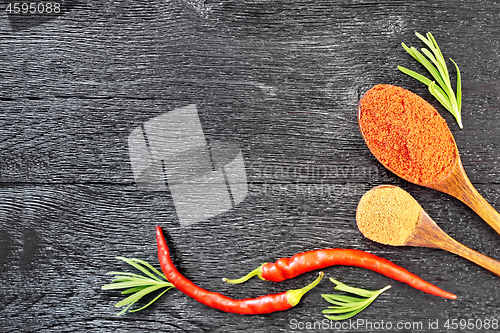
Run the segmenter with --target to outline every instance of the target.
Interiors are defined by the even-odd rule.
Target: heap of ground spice
[[[409,193],[398,187],[385,185],[377,187],[366,193],[361,199],[358,205],[356,216],[357,224],[359,229],[364,236],[372,240],[383,244],[390,245],[401,246],[413,235],[419,220],[422,208],[414,198]]]
[[[399,176],[411,182],[419,184],[429,184],[437,182],[447,176],[456,164],[457,154],[454,140],[445,120],[441,117],[434,107],[419,96],[403,88],[385,84],[373,86],[360,100],[359,126],[367,144],[370,150],[381,163]]]

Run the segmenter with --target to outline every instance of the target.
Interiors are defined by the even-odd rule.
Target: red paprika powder
[[[451,172],[457,161],[457,154],[455,142],[445,120],[439,114],[434,107],[419,96],[403,88],[386,84],[379,84],[370,89],[361,99],[359,105],[359,125],[368,147],[381,163],[401,177],[411,182],[419,184],[429,184],[434,183],[444,178]]]

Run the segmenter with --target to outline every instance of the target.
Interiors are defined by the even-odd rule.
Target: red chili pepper
[[[168,281],[183,293],[208,306],[226,312],[242,314],[262,314],[285,310],[297,305],[303,295],[317,285],[323,276],[323,271],[316,280],[303,288],[280,293],[267,295],[255,298],[236,300],[225,296],[219,293],[208,291],[196,285],[179,273],[171,260],[168,247],[161,229],[158,225],[156,228],[156,235],[159,261],[163,272]]]
[[[369,269],[382,274],[395,280],[403,282],[417,289],[430,294],[450,299],[457,299],[456,295],[449,293],[422,279],[403,268],[387,260],[372,254],[363,251],[352,249],[341,249],[335,248],[310,251],[296,254],[290,258],[282,258],[273,263],[265,263],[242,278],[232,280],[226,279],[222,279],[226,282],[231,283],[240,283],[246,281],[252,277],[257,276],[263,280],[278,282],[295,277],[303,273],[335,265],[355,266]]]

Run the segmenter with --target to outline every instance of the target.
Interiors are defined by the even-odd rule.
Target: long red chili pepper
[[[233,280],[227,279],[222,279],[226,282],[231,283],[241,283],[256,275],[263,280],[278,282],[295,277],[303,273],[335,265],[355,266],[369,269],[382,274],[395,280],[403,282],[417,289],[430,294],[450,299],[456,299],[457,296],[443,290],[411,273],[405,269],[387,260],[367,252],[353,249],[327,249],[315,250],[296,254],[290,258],[282,258],[273,263],[265,263],[242,278]]]
[[[222,311],[241,314],[262,314],[285,310],[297,305],[304,294],[317,285],[323,276],[323,271],[316,280],[303,288],[280,293],[267,295],[255,298],[251,298],[236,300],[223,295],[219,293],[212,292],[199,287],[179,273],[171,260],[168,247],[161,229],[158,225],[156,228],[156,236],[160,265],[167,280],[183,293],[208,306]]]

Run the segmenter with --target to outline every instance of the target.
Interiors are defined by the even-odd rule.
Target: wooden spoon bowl
[[[450,130],[446,127],[450,137],[452,138],[455,150],[455,157],[454,164],[450,172],[442,178],[437,181],[430,183],[424,183],[411,178],[407,175],[399,173],[386,164],[376,152],[372,149],[369,141],[365,135],[361,119],[364,111],[361,105],[361,101],[365,97],[363,96],[360,101],[358,109],[358,124],[363,138],[372,153],[379,161],[383,165],[389,170],[401,178],[418,185],[428,187],[448,194],[460,200],[473,210],[500,235],[500,215],[478,192],[474,187],[466,174],[460,158],[459,152],[455,141]],[[440,117],[436,110],[435,116]],[[422,103],[428,103],[422,99]]]

